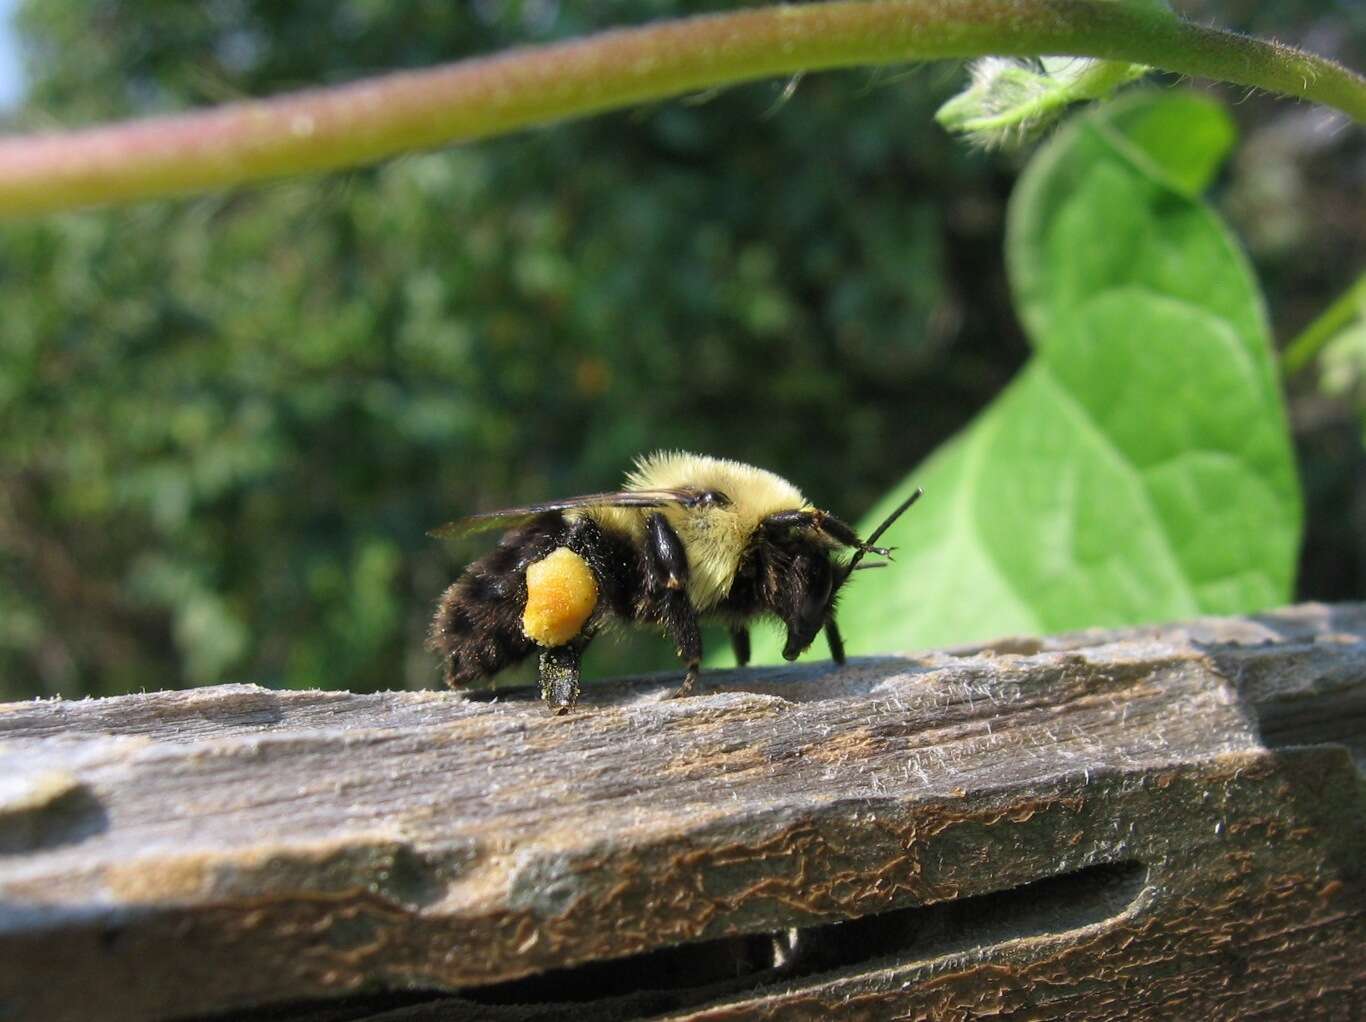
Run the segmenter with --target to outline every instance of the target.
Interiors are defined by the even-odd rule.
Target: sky
[[[10,22],[17,0],[0,0],[0,109],[16,104],[20,97],[22,85],[22,78],[15,38]]]

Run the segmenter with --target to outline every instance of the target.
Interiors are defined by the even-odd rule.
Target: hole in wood
[[[1147,868],[1138,862],[1098,865],[1000,892],[882,913],[842,922],[702,942],[558,970],[495,985],[461,991],[460,998],[484,1005],[577,1004],[586,1008],[594,1003],[632,999],[638,1012],[657,1012],[694,1005],[726,994],[827,972],[854,971],[891,963],[885,960],[926,959],[957,951],[978,949],[1018,938],[1059,934],[1109,920],[1125,912],[1146,886]],[[575,1010],[581,1022],[599,1017],[596,1012]]]
[[[374,1017],[412,1022],[547,1022],[568,1017],[578,1022],[622,1022],[700,1006],[739,996],[761,996],[769,986],[790,987],[794,980],[838,977],[956,953],[986,950],[1016,938],[1058,935],[1118,917],[1132,905],[1146,885],[1147,867],[1135,862],[1098,865],[995,893],[891,911],[847,921],[694,943],[567,968],[455,993],[406,991],[319,1002],[284,1004],[207,1018],[281,1022],[356,1022]]]
[[[1366,688],[1345,688],[1318,693],[1313,697],[1272,698],[1254,702],[1253,708],[1260,738],[1266,747],[1276,749],[1300,746],[1334,744],[1347,746],[1360,768],[1366,764]]]
[[[79,843],[106,830],[109,824],[106,809],[93,792],[85,786],[59,778],[47,779],[40,777],[31,785],[16,792],[13,800],[7,803],[0,801],[0,855],[28,854]]]

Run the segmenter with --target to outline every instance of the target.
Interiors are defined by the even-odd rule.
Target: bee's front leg
[[[825,623],[825,632],[832,659],[835,663],[841,665],[846,662],[844,643],[835,619],[832,615]]]
[[[580,694],[580,671],[583,647],[580,643],[544,648],[539,657],[539,680],[543,699],[549,709],[558,716],[571,712]]]

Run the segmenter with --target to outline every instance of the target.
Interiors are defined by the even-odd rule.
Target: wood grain
[[[995,643],[981,648],[710,674],[702,696],[667,701],[675,676],[590,686],[579,713],[553,718],[525,691],[492,700],[439,692],[278,692],[242,685],[94,700],[0,704],[0,1019],[167,1019],[212,1016],[290,1019],[863,1019],[1357,1018],[1366,999],[1366,606],[1307,605],[1259,617]]]

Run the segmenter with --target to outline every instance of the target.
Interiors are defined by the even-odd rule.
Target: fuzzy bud
[[[992,56],[978,61],[971,66],[971,83],[967,89],[941,106],[935,117],[943,127],[989,149],[1023,143],[1054,122],[1070,104],[1108,97],[1116,88],[1141,76],[1149,70],[1145,66],[1090,58],[1049,56],[1028,62]]]

